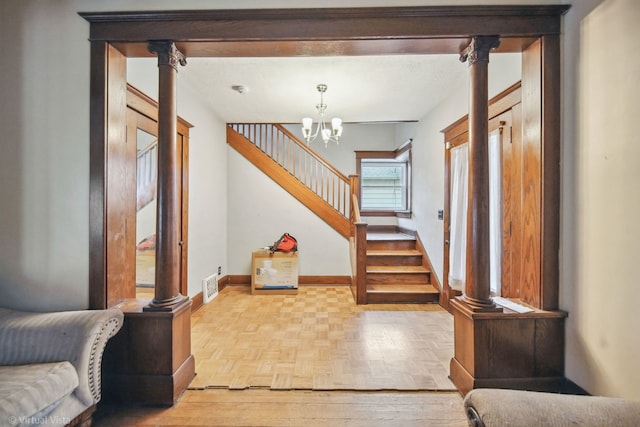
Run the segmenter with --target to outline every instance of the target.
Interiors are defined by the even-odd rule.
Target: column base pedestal
[[[535,310],[529,313],[518,313],[505,309],[501,312],[491,311],[475,311],[466,304],[454,298],[450,303],[454,319],[454,332],[455,354],[450,363],[450,378],[462,395],[466,395],[471,389],[485,387],[522,389],[542,391],[561,391],[566,381],[564,377],[564,320],[568,314],[561,311],[549,311]]]
[[[123,328],[109,343],[106,350],[103,365],[103,393],[106,401],[138,403],[172,406],[186,389],[195,376],[195,360],[191,352],[191,299],[186,299],[169,310],[157,311],[148,311],[143,308],[148,305],[148,300],[128,300],[118,306],[123,312],[125,317]]]

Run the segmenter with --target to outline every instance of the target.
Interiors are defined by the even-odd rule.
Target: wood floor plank
[[[172,408],[101,406],[94,420],[94,427],[126,426],[310,426],[428,426],[463,427],[467,425],[461,398],[458,393],[360,392],[275,391],[250,389],[241,391],[211,390],[187,391],[180,401]]]

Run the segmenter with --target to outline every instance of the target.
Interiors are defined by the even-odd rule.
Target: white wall
[[[233,149],[229,147],[227,156],[228,186],[227,198],[228,226],[228,253],[230,274],[250,274],[250,263],[252,251],[265,246],[269,246],[285,232],[292,234],[299,241],[299,275],[333,275],[346,276],[351,275],[348,241],[247,161]],[[381,150],[390,150],[394,148],[394,125],[388,124],[378,125],[346,125],[340,145],[330,144],[326,149],[322,140],[311,143],[312,149],[346,175],[355,173],[355,159],[354,150],[376,149]],[[299,126],[289,125],[288,128],[295,134],[299,134]]]
[[[592,393],[626,397],[640,400],[640,372],[637,361],[640,350],[640,335],[636,329],[640,324],[637,315],[637,302],[640,298],[640,288],[638,284],[637,256],[640,252],[640,226],[638,220],[640,193],[637,189],[640,176],[637,160],[640,156],[640,141],[636,124],[640,113],[638,98],[640,94],[640,59],[635,54],[635,42],[640,36],[640,4],[635,0],[577,1],[566,20],[565,57],[564,135],[562,192],[561,306],[568,311],[566,372],[568,377]]]
[[[355,151],[362,150],[394,150],[397,146],[395,139],[395,124],[345,124],[342,137],[338,145],[330,142],[326,148],[320,136],[316,140],[310,143],[310,147],[320,156],[334,166],[345,175],[355,174]],[[286,127],[295,135],[302,140],[301,126],[295,125],[287,125]],[[316,117],[314,117],[314,130],[316,125]]]
[[[469,93],[469,81],[467,75],[454,89],[448,98],[416,124],[407,124],[397,125],[397,142],[413,137],[412,150],[413,203],[412,210],[414,224],[431,260],[437,277],[442,281],[443,267],[443,244],[444,222],[438,219],[438,211],[444,209],[444,137],[441,130],[468,113]],[[521,54],[494,54],[490,56],[489,71],[489,94],[490,98],[520,80],[521,70]],[[459,65],[467,68],[467,63]]]
[[[0,126],[2,133],[0,161],[0,302],[6,306],[49,310],[86,307],[88,303],[89,145],[89,60],[88,23],[76,15],[76,8],[69,2],[2,1],[0,5],[0,72]]]
[[[228,178],[228,233],[229,273],[234,274],[250,274],[251,254],[254,250],[272,245],[284,232],[288,232],[298,240],[299,254],[299,275],[350,275],[349,252],[348,241],[300,203],[233,149],[229,146],[227,156]]]

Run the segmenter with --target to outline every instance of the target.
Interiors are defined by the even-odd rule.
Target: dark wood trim
[[[107,115],[107,106],[108,66],[110,55],[110,46],[104,42],[92,42],[90,52],[91,69],[90,88],[90,161],[89,226],[89,309],[103,309],[107,307],[106,280],[106,217],[107,213],[106,198],[106,155],[107,123],[105,119]]]
[[[201,291],[191,297],[192,303],[192,309],[191,307],[192,313],[193,313],[197,311],[199,309],[204,305],[204,299],[203,292]]]
[[[520,195],[521,205],[521,232],[520,250],[522,254],[520,258],[522,271],[520,278],[521,283],[519,297],[529,304],[542,309],[542,284],[541,275],[543,266],[545,262],[542,258],[542,236],[541,230],[542,220],[542,202],[544,195],[542,191],[543,180],[542,171],[543,158],[542,137],[542,44],[540,40],[528,47],[522,56],[522,73],[523,79],[522,102],[522,140],[520,145],[521,153],[521,172],[520,176],[522,191]],[[554,257],[559,257],[557,252]]]
[[[298,281],[299,279],[299,285],[304,286],[311,286],[315,285],[328,286],[350,286],[351,282],[351,276],[324,276],[304,275],[300,275]]]
[[[451,221],[451,215],[450,211],[451,201],[451,143],[446,142],[444,152],[444,178],[443,223],[443,270],[442,285],[439,303],[445,309],[449,310],[449,300],[454,296],[453,291],[449,285],[450,258],[449,255],[450,251]]]
[[[547,35],[542,38],[542,106],[541,129],[542,191],[541,255],[542,259],[541,272],[541,307],[546,310],[556,310],[559,306],[559,275],[560,223],[558,217],[560,202],[560,189],[561,173],[560,169],[561,151],[561,79],[553,77],[561,75],[560,66],[561,62],[560,43],[560,37],[556,35]]]
[[[434,269],[431,261],[427,251],[420,238],[419,233],[415,232],[416,240],[416,249],[422,253],[422,266],[426,268],[430,273],[430,282],[442,295],[443,291],[443,287]]]
[[[450,302],[454,314],[455,346],[455,355],[450,364],[450,377],[462,395],[466,394],[469,390],[483,386],[538,390],[539,391],[558,391],[548,389],[549,385],[556,387],[564,381],[564,322],[567,316],[567,312],[538,310],[528,313],[517,313],[506,310],[502,312],[474,312],[457,298]]]
[[[321,286],[351,286],[351,276],[327,276],[305,275],[298,276],[298,284],[301,286],[312,286],[316,285]],[[251,286],[251,275],[230,275],[225,277],[228,286]]]
[[[127,106],[157,122],[158,118],[158,102],[134,86],[127,82],[127,90],[128,94],[127,99]],[[178,133],[188,134],[188,129],[193,128],[193,124],[179,116],[177,117],[178,125]]]
[[[115,46],[127,56],[151,56],[146,47],[148,39],[172,39],[178,41],[178,47],[189,56],[223,55],[226,48],[231,50],[227,54],[245,56],[250,52],[253,56],[275,55],[298,56],[302,51],[287,50],[287,42],[318,45],[313,55],[336,54],[335,48],[351,44],[354,49],[362,48],[360,41],[371,45],[378,54],[390,48],[393,52],[436,53],[422,42],[436,43],[448,38],[451,42],[439,45],[437,53],[458,53],[461,46],[469,41],[468,35],[499,34],[503,37],[500,50],[508,48],[521,51],[542,34],[557,37],[561,32],[560,18],[568,9],[569,5],[539,6],[476,6],[375,8],[297,9],[131,12],[97,12],[79,13],[90,23],[91,51],[91,109],[90,282],[90,307],[100,308],[107,305],[105,292],[106,272],[104,268],[106,256],[105,229],[107,210],[104,154],[107,135],[106,118],[112,123],[113,114],[107,101],[107,78],[114,70],[108,68],[108,52]],[[546,263],[545,276],[551,276],[555,268]],[[545,234],[552,234],[553,224],[545,224]],[[274,49],[274,44],[283,46],[283,50]],[[549,192],[548,207],[553,198]],[[417,50],[411,47],[415,42]],[[215,44],[219,49],[211,49]]]
[[[489,110],[488,115],[490,120],[495,117],[512,108],[516,104],[521,102],[522,92],[521,90],[522,82],[518,81],[489,100]],[[449,142],[453,145],[458,145],[451,143],[462,138],[466,141],[468,130],[468,114],[455,121],[450,125],[441,130],[444,135],[445,142]]]
[[[172,40],[178,42],[196,40],[200,43],[211,42],[223,42],[277,41],[281,42],[310,41],[326,44],[331,41],[371,41],[376,42],[387,41],[397,47],[395,40],[402,39],[406,47],[414,39],[456,39],[458,43],[439,47],[449,51],[441,53],[459,53],[461,45],[459,41],[467,35],[486,36],[498,34],[505,38],[522,37],[538,37],[544,34],[559,34],[561,30],[559,17],[569,9],[568,5],[532,6],[461,6],[387,7],[304,9],[185,10],[179,11],[103,12],[85,12],[79,14],[90,22],[90,39],[114,42],[145,42],[149,40]],[[187,46],[177,45],[187,56],[194,57],[196,53],[206,56],[212,56],[203,45],[193,51]]]
[[[191,301],[173,307],[172,311],[145,311],[147,300],[130,299],[117,306],[125,315],[123,327],[111,340],[105,351],[103,366],[103,387],[105,401],[152,404],[168,406],[174,404],[195,376],[195,362],[191,352]],[[170,339],[160,339],[166,336]]]

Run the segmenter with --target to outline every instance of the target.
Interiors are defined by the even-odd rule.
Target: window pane
[[[361,206],[362,209],[377,210],[406,210],[406,198],[405,181],[406,167],[404,163],[388,162],[390,163],[363,163],[361,169],[361,191],[362,195]]]

